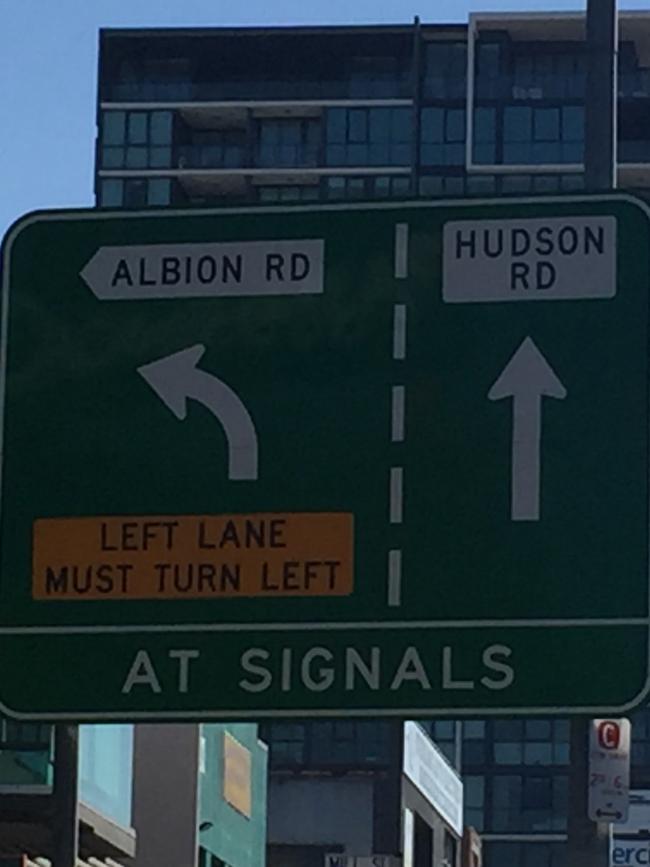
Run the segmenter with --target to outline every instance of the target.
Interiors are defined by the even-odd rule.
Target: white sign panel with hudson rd
[[[613,297],[616,292],[616,219],[608,216],[595,216],[447,222],[443,230],[443,300],[450,303],[566,300]]]

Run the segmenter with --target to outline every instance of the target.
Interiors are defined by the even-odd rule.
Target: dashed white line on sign
[[[403,443],[406,435],[405,423],[406,391],[405,385],[391,385],[391,413],[390,434],[392,443]],[[390,471],[389,500],[389,520],[391,525],[400,525],[403,520],[404,473],[403,466],[391,466]],[[402,563],[402,548],[394,548],[388,551],[387,569],[388,573],[387,604],[392,607],[398,607],[401,603]],[[393,308],[392,357],[394,361],[404,361],[406,357],[407,308],[405,303],[396,303]],[[396,223],[394,233],[394,278],[401,280],[408,277],[408,259],[409,225],[405,223]]]
[[[397,303],[394,307],[393,332],[393,360],[404,360],[406,356],[406,336],[407,316],[406,305]]]
[[[390,520],[391,524],[401,524],[403,519],[403,467],[392,467],[390,473]]]
[[[388,606],[399,606],[401,601],[401,584],[402,562],[402,551],[398,549],[388,551]]]
[[[403,442],[405,437],[405,386],[392,386],[392,401],[391,436],[392,442]]]
[[[408,268],[408,245],[409,227],[407,223],[397,223],[395,227],[395,245],[394,268],[394,276],[399,279],[407,278]]]

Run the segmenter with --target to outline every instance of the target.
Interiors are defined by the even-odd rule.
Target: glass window
[[[479,720],[475,721],[471,720],[469,721],[465,721],[462,725],[463,738],[467,740],[476,739],[483,739],[485,735],[486,726],[484,721]]]
[[[494,175],[476,175],[467,177],[466,188],[468,195],[490,195],[495,192],[496,186],[496,179]]]
[[[319,129],[319,121],[307,120],[284,119],[282,120],[263,120],[259,122],[257,154],[257,164],[263,166],[284,166],[291,167],[305,165],[315,165],[318,161],[318,146],[313,144],[313,128]],[[236,146],[230,141],[229,158],[240,166],[243,160],[243,143],[238,142]],[[224,163],[226,139],[222,138],[220,142],[220,164]]]
[[[476,775],[463,775],[464,785],[464,802],[467,806],[474,807],[483,807],[485,800],[485,777]]]
[[[493,165],[496,160],[496,143],[473,143],[473,161],[478,165]]]
[[[502,179],[502,192],[507,193],[526,193],[531,191],[531,175],[514,175],[504,175]]]
[[[396,108],[390,110],[390,137],[392,141],[399,144],[410,143],[412,136],[413,115],[411,109],[405,108]]]
[[[363,109],[352,109],[349,113],[348,138],[349,142],[366,142],[368,138],[368,111]],[[375,116],[375,128],[381,120],[384,113],[381,109],[372,110]]]
[[[517,107],[507,106],[504,111],[504,141],[511,142],[529,142],[531,138],[532,109],[527,107]]]
[[[584,108],[581,106],[566,106],[562,108],[562,139],[570,141],[584,141]]]
[[[347,113],[345,109],[339,109],[336,108],[328,110],[327,117],[327,136],[328,142],[332,142],[345,143],[346,137]]]
[[[171,197],[171,180],[167,178],[150,178],[148,184],[148,189],[147,204],[151,206],[162,206],[169,205]]]
[[[103,113],[102,130],[102,141],[104,145],[115,145],[122,144],[125,140],[125,129],[126,131],[125,120],[126,116],[124,111],[108,111]]]
[[[474,113],[474,141],[482,143],[489,142],[494,142],[496,138],[496,110],[493,108],[477,107]]]
[[[134,208],[145,207],[147,203],[148,186],[146,179],[135,179],[131,178],[124,181],[124,192],[123,203],[126,208]]]
[[[156,145],[167,145],[171,143],[172,137],[172,113],[168,111],[152,111],[150,119],[150,143]]]
[[[549,777],[534,777],[523,777],[523,788],[522,807],[525,809],[543,809],[552,807],[552,779]]]
[[[462,760],[464,766],[471,765],[480,765],[485,763],[486,759],[486,745],[484,741],[480,740],[474,740],[470,741],[465,741],[462,750]],[[481,190],[473,190],[468,187],[468,195],[481,194]]]
[[[392,189],[391,193],[393,197],[407,197],[411,191],[411,182],[410,177],[406,176],[394,177],[392,180]]]
[[[124,182],[120,179],[109,178],[101,180],[100,197],[100,206],[105,207],[121,207],[123,200],[123,186]]]
[[[557,141],[560,137],[560,110],[557,108],[545,108],[543,109],[535,109],[533,117],[534,121],[533,128],[533,136],[536,141]]]
[[[462,109],[445,109],[434,107],[427,107],[421,111],[421,137],[420,160],[422,165],[463,165],[465,158],[465,115]]]
[[[531,162],[531,152],[530,143],[504,143],[503,148],[503,163],[513,165],[524,165]]]
[[[559,191],[559,177],[556,175],[539,175],[537,176],[533,176],[533,192],[544,193],[551,193]]]
[[[343,177],[329,177],[327,180],[327,198],[345,198],[345,187],[346,179]]]
[[[389,165],[406,165],[410,164],[411,119],[410,110],[387,108],[328,110],[326,158],[328,165],[370,165],[374,166]],[[340,111],[344,114],[333,114]]]
[[[442,193],[442,177],[434,175],[422,175],[419,180],[419,192],[421,196],[440,196]]]
[[[168,168],[171,164],[171,156],[172,152],[170,147],[151,147],[149,150],[149,166],[152,168]]]
[[[456,98],[461,99],[465,96],[466,66],[467,49],[465,42],[454,42],[432,41],[425,46],[424,67],[423,94],[426,98]]]
[[[444,859],[446,864],[452,867],[456,864],[456,840],[446,829],[444,832]]]
[[[125,154],[125,149],[122,147],[114,147],[103,147],[101,152],[102,156],[102,168],[108,169],[121,168],[124,166]]]
[[[452,720],[439,720],[434,722],[431,729],[432,736],[434,740],[439,740],[452,739],[455,737],[456,723]]]
[[[533,720],[525,720],[525,738],[532,740],[543,740],[550,739],[552,735],[552,722],[549,720]]]
[[[442,142],[444,139],[444,108],[427,107],[422,110],[421,115],[421,137],[423,142]]]
[[[524,764],[531,765],[539,764],[546,765],[553,763],[553,744],[550,742],[532,742],[524,744],[523,760]]]
[[[146,144],[148,135],[147,123],[148,117],[146,112],[129,112],[128,119],[128,141],[132,144]]]
[[[390,120],[390,116],[384,109],[370,109],[369,114],[369,134],[371,141],[375,143],[384,142],[388,143],[391,137]]]
[[[465,192],[465,181],[464,177],[455,175],[456,176],[448,176],[443,179],[443,187],[445,195],[454,196],[462,196]]]
[[[494,742],[494,760],[496,764],[506,765],[517,764],[521,764],[523,760],[523,745],[519,742]]]
[[[510,741],[523,739],[523,720],[495,720],[493,726],[493,731],[495,740],[499,740]]]
[[[104,724],[102,725],[83,725],[79,727],[79,798],[87,804],[93,807],[125,828],[131,827],[131,802],[133,751],[133,725]]]
[[[362,199],[365,195],[365,183],[363,178],[349,178],[347,186],[347,197],[353,199]]]
[[[125,163],[127,168],[131,169],[146,168],[148,164],[148,149],[145,147],[130,146],[126,148],[126,159]]]
[[[446,120],[445,140],[449,142],[463,142],[465,139],[465,109],[452,109],[447,111]]]

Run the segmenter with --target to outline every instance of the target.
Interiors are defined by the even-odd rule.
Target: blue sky
[[[417,13],[425,21],[465,21],[469,11],[504,10],[543,10],[549,6],[532,0],[428,0],[245,0],[230,3],[221,0],[23,0],[0,0],[0,237],[12,221],[26,211],[38,208],[92,205],[92,174],[98,28],[103,26],[252,25],[268,24],[409,22]],[[551,0],[553,10],[582,9],[585,5],[575,0]],[[627,0],[623,8],[638,9],[650,7],[650,0]]]

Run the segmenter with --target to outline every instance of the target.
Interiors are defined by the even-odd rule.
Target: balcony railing
[[[318,147],[306,145],[265,144],[258,145],[252,159],[248,159],[248,152],[246,146],[228,145],[190,145],[177,147],[175,151],[175,164],[178,169],[216,169],[267,168],[287,168],[316,167],[320,163]]]
[[[255,157],[255,165],[259,167],[315,167],[319,165],[319,148],[315,146],[298,144],[260,144]]]
[[[247,152],[245,146],[229,145],[220,145],[192,145],[180,146],[176,148],[176,164],[177,168],[199,169],[203,168],[207,169],[216,168],[233,169],[246,167],[247,161],[246,156]]]
[[[650,139],[647,140],[619,141],[617,147],[617,158],[619,163],[650,163]]]
[[[172,82],[136,82],[107,84],[104,99],[115,102],[158,101],[163,102],[292,100],[297,101],[347,99],[408,99],[412,97],[411,86],[407,79],[393,76],[366,76],[335,80],[321,80],[259,79],[243,81],[193,82],[186,81]]]

